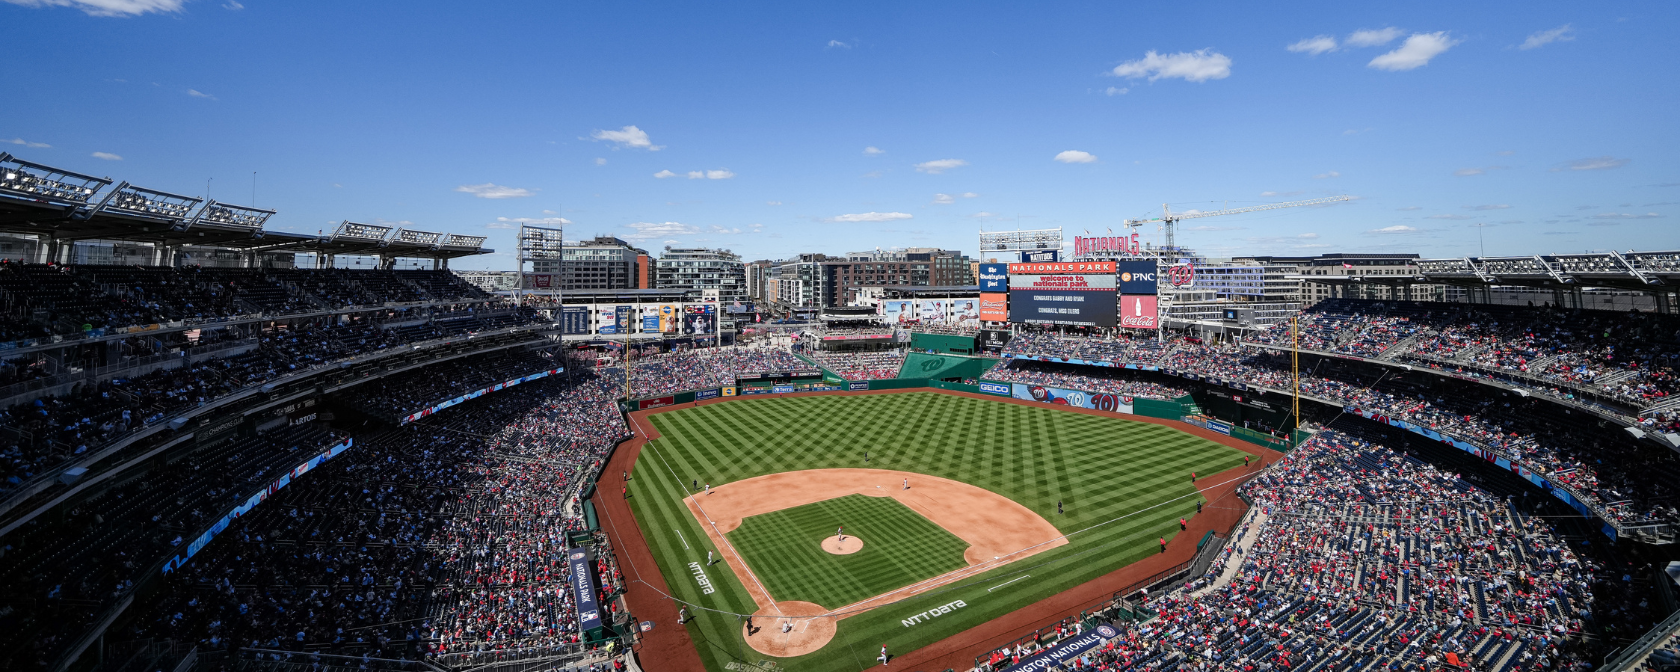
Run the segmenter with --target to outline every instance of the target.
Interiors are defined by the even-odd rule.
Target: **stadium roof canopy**
[[[962,297],[979,294],[980,285],[952,286],[924,286],[902,285],[890,285],[881,287],[887,298],[923,297],[931,298]]]
[[[45,242],[64,244],[80,240],[124,240],[170,247],[185,245],[228,248],[249,252],[300,252],[324,254],[446,259],[494,252],[481,246],[485,238],[343,222],[331,234],[309,235],[264,230],[264,224],[275,211],[235,205],[139,187],[123,181],[113,188],[111,179],[94,177],[18,159],[0,151],[0,232],[38,236]]]
[[[1445,259],[1420,259],[1415,262],[1420,271],[1415,275],[1288,275],[1289,279],[1332,285],[1355,284],[1407,285],[1412,284],[1442,284],[1472,287],[1501,286],[1526,286],[1556,289],[1601,288],[1651,292],[1668,292],[1680,287],[1680,251],[1612,252],[1502,257],[1472,257]]]

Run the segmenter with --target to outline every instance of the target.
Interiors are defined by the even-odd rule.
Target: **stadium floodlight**
[[[363,224],[348,221],[344,219],[332,235],[331,240],[335,241],[343,239],[377,242],[383,241],[393,227]]]
[[[1063,236],[1061,227],[1054,229],[1006,231],[994,232],[980,232],[979,239],[981,254],[998,251],[1013,251],[1017,252],[1061,250],[1063,245]]]
[[[435,246],[443,234],[420,231],[403,228],[399,228],[394,235],[392,241],[427,246]]]
[[[187,220],[189,214],[205,199],[138,187],[125,182],[121,183],[87,214],[88,218],[103,212],[174,222]]]
[[[558,228],[543,227],[523,225],[520,229],[518,240],[518,256],[521,261],[561,259],[564,247],[563,230]]]
[[[197,213],[186,228],[200,224],[204,224],[255,230],[260,231],[269,217],[273,215],[275,211],[221,203],[210,199]]]
[[[100,190],[111,184],[111,180],[84,175],[18,159],[8,153],[0,152],[0,193],[41,201],[48,201],[84,205]]]
[[[456,234],[448,234],[443,240],[441,247],[467,249],[479,249],[486,238],[485,236],[471,236]]]

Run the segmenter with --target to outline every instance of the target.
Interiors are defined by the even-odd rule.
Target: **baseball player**
[[[876,660],[880,660],[883,666],[887,666],[889,658],[889,655],[887,651],[887,647],[883,644],[880,649],[880,653]]]
[[[1064,511],[1063,506],[1063,502],[1060,500],[1058,500],[1057,509],[1058,514],[1061,515]]]
[[[713,551],[708,550],[708,557],[707,566],[714,564],[713,555]],[[1164,539],[1163,541],[1163,550],[1164,548]]]
[[[781,632],[785,634],[789,633],[793,628],[791,621],[785,619],[781,627]]]
[[[909,489],[908,480],[906,476],[903,481],[903,487],[904,491]]]
[[[845,538],[843,525],[837,529],[837,542],[843,543]]]
[[[710,492],[710,486],[708,482],[705,486],[705,494],[709,496]]]

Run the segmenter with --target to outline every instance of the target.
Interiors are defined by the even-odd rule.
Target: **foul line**
[[[718,529],[715,523],[705,511],[698,498],[691,494],[684,499],[693,499],[695,508],[700,511],[729,552],[735,555],[745,569],[748,575],[764,594],[779,617],[783,616],[778,603],[756,576],[756,574],[739,554],[723,533]],[[680,479],[660,452],[654,449],[656,454],[680,487]],[[653,449],[652,440],[643,427],[644,449]],[[637,427],[641,428],[639,417],[633,420]]]
[[[678,529],[674,528],[673,527],[673,531],[677,533],[685,548],[685,550],[690,550],[690,546],[686,543],[686,539]]]
[[[1030,575],[1024,575],[1022,576],[992,587],[988,588],[987,592],[991,592],[997,589],[1023,579],[1030,578]]]

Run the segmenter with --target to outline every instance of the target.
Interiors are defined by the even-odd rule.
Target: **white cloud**
[[[1453,175],[1460,176],[1472,176],[1485,174],[1485,170],[1481,168],[1462,168],[1454,171]]]
[[[245,6],[235,0],[231,0],[223,5],[224,8],[233,11],[242,10]]]
[[[932,203],[937,204],[951,204],[955,202],[955,198],[951,195],[940,193],[935,193]]]
[[[1129,92],[1129,87],[1116,87],[1110,86],[1104,91],[1107,96],[1123,95]]]
[[[1266,191],[1259,194],[1263,197],[1286,197],[1299,195],[1305,193],[1301,191],[1287,191],[1283,192],[1277,191]]]
[[[1058,153],[1052,160],[1064,163],[1092,163],[1098,160],[1096,156],[1087,152],[1076,150],[1068,150]]]
[[[1555,42],[1562,42],[1575,40],[1570,23],[1557,28],[1533,33],[1517,48],[1521,50],[1529,50]]]
[[[122,156],[116,154],[104,152],[94,152],[90,155],[103,160],[114,161],[124,160]]]
[[[1421,206],[1406,206],[1404,207],[1396,208],[1396,210],[1401,211],[1415,211],[1423,209]]]
[[[1392,71],[1407,71],[1423,66],[1435,57],[1446,51],[1460,42],[1449,37],[1447,32],[1440,31],[1433,33],[1421,33],[1412,35],[1398,48],[1375,58],[1368,63],[1368,67]]]
[[[1643,214],[1631,213],[1603,213],[1592,216],[1595,219],[1601,220],[1624,219],[1651,219],[1663,217],[1658,213],[1652,212],[1648,212]]]
[[[1310,232],[1308,233],[1299,234],[1296,238],[1307,239],[1315,239],[1319,238],[1319,234]]]
[[[1352,47],[1367,47],[1384,45],[1399,37],[1403,32],[1400,28],[1388,27],[1378,30],[1366,29],[1355,31],[1345,41],[1346,45]]]
[[[1314,37],[1303,39],[1286,47],[1287,51],[1299,53],[1307,53],[1314,56],[1336,50],[1338,46],[1336,41],[1333,37],[1325,35],[1319,35]]]
[[[912,214],[897,212],[866,212],[868,213],[846,214],[826,219],[825,221],[846,223],[855,222],[879,222],[909,219],[913,218]]]
[[[1152,50],[1147,52],[1143,59],[1124,62],[1110,72],[1116,76],[1131,78],[1147,77],[1151,82],[1164,78],[1180,78],[1193,82],[1201,82],[1211,79],[1222,79],[1229,76],[1231,59],[1223,54],[1204,49],[1193,52],[1182,52],[1166,55],[1162,55]]]
[[[766,202],[767,205],[774,206],[779,206],[784,203],[780,201],[771,200]]]
[[[90,16],[135,16],[151,12],[175,12],[180,10],[185,0],[4,0],[6,2],[27,7],[72,7],[83,11]]]
[[[689,179],[704,179],[705,175],[704,171],[688,171],[685,176]]]
[[[874,146],[868,146],[863,150],[863,154],[868,155],[876,155],[883,154],[886,152]]]
[[[978,218],[989,218],[995,216],[994,213],[984,211],[980,211],[971,216]]]
[[[1568,170],[1577,171],[1611,169],[1620,167],[1629,163],[1628,159],[1617,158],[1609,156],[1602,156],[1571,161],[1561,167],[1553,170]]]
[[[607,165],[607,160],[602,157],[598,157],[594,159],[595,165]]]
[[[737,175],[725,168],[722,169],[708,170],[704,172],[706,179],[716,180],[731,179]]]
[[[602,130],[594,130],[590,136],[594,139],[612,142],[624,147],[645,149],[649,151],[658,151],[664,147],[652,145],[647,133],[635,126],[631,125],[616,131]]]
[[[534,191],[522,188],[517,188],[498,185],[490,183],[475,185],[466,185],[458,186],[454,191],[464,193],[468,193],[478,198],[493,199],[520,198],[534,196]]]
[[[212,100],[216,100],[215,96],[192,89],[188,89],[186,93],[191,97],[203,98]]]
[[[941,159],[915,164],[915,169],[919,172],[934,174],[939,174],[954,168],[968,165],[967,161],[959,159]]]
[[[729,228],[716,225],[711,225],[709,231],[710,233],[721,234],[738,234],[742,232],[742,229],[738,228]]]
[[[1478,211],[1487,211],[1508,209],[1512,207],[1508,204],[1483,204],[1485,205],[1463,206],[1464,209]]]
[[[1395,234],[1416,233],[1420,229],[1404,225],[1395,225],[1392,226],[1366,231],[1370,234]]]
[[[651,222],[639,222],[624,225],[635,232],[623,236],[626,240],[640,241],[664,238],[680,235],[693,235],[701,232],[697,227],[676,222],[655,223]],[[665,243],[675,243],[675,240],[666,240]]]
[[[1456,221],[1472,219],[1471,216],[1459,214],[1438,214],[1434,215],[1426,216],[1425,219],[1440,220],[1451,220]]]
[[[21,138],[14,138],[3,142],[33,148],[50,148],[52,145],[45,143],[33,142],[27,141]]]
[[[1314,179],[1326,179],[1339,177],[1340,173],[1336,171],[1329,171],[1324,173],[1318,174],[1313,176]]]
[[[961,197],[966,198],[976,198],[980,196],[980,194],[973,192],[966,192],[962,194],[961,193]]]
[[[852,45],[838,40],[831,40],[826,45],[827,48],[841,48],[848,49],[852,48]]]
[[[676,173],[668,170],[662,170],[652,175],[658,179],[663,179],[676,176]]]

